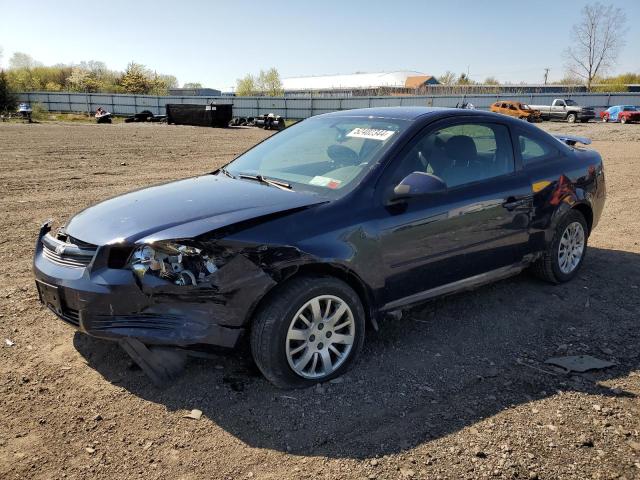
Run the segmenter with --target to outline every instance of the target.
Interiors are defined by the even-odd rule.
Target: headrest
[[[445,150],[448,157],[455,160],[465,161],[474,160],[477,156],[477,151],[475,143],[471,137],[464,135],[457,135],[448,139],[445,145]]]

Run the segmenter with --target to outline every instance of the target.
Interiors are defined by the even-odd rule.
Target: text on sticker
[[[345,136],[350,137],[369,139],[381,141],[384,141],[390,138],[395,132],[392,130],[377,129],[365,128],[355,128]]]

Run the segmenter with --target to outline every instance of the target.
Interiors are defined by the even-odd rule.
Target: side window
[[[530,165],[539,162],[550,159],[558,153],[558,150],[543,141],[531,137],[522,133],[517,134],[519,148],[523,163],[524,166]]]
[[[438,176],[451,188],[508,174],[514,172],[514,159],[509,131],[506,126],[498,124],[464,123],[439,128],[430,131],[418,139],[410,150],[400,161],[391,181],[397,184],[407,175],[415,171],[425,172]]]
[[[516,106],[512,104],[510,104],[509,107],[510,110],[517,110]]]

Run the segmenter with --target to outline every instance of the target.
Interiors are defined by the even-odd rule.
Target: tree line
[[[558,81],[548,83],[551,85],[582,85],[587,86],[587,91],[600,92],[621,92],[628,91],[628,85],[633,84],[640,84],[640,74],[634,73],[626,73],[613,76],[595,76],[591,78],[591,82],[587,85],[583,78],[576,75],[567,75]],[[489,86],[514,85],[512,84],[503,84],[493,77],[488,77],[483,81],[473,81],[464,73],[457,75],[451,71],[447,71],[442,75],[437,78],[441,85],[454,87],[461,86]]]
[[[124,71],[110,70],[104,62],[94,60],[81,62],[76,65],[59,64],[51,66],[44,65],[25,53],[15,52],[9,60],[9,67],[5,72],[9,90],[17,92],[40,91],[65,91],[95,93],[117,93],[163,95],[167,95],[170,88],[178,87],[178,82],[176,76],[165,74],[160,74],[136,62],[130,62]]]

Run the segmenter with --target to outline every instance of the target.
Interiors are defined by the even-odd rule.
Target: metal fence
[[[20,102],[41,103],[47,110],[54,112],[94,112],[99,105],[116,115],[131,115],[148,109],[155,115],[162,115],[166,113],[166,104],[199,104],[204,105],[214,102],[233,104],[233,115],[237,117],[249,117],[269,113],[280,115],[288,119],[301,119],[320,114],[334,111],[358,108],[392,106],[420,106],[453,107],[464,102],[470,102],[478,109],[488,109],[491,104],[500,100],[511,100],[529,104],[539,104],[548,105],[559,95],[550,93],[451,95],[393,96],[350,97],[313,97],[299,98],[277,97],[213,97],[191,96],[157,96],[141,95],[66,93],[57,92],[31,92],[18,94]],[[565,94],[562,98],[571,98],[581,105],[595,107],[597,111],[613,105],[628,104],[640,104],[640,93],[628,93],[587,93]]]

